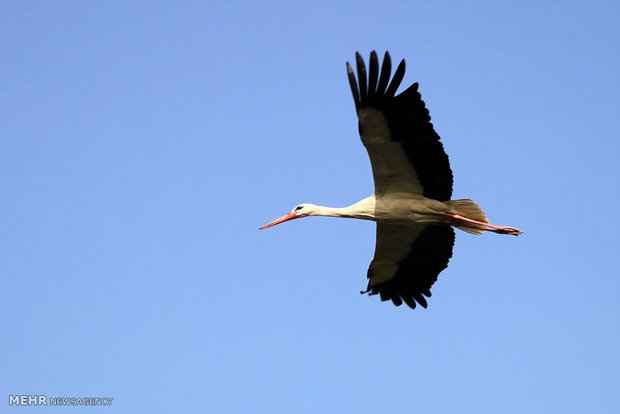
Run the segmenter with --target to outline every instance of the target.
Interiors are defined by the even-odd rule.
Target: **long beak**
[[[290,212],[277,219],[272,221],[265,225],[259,228],[259,230],[261,230],[281,223],[292,219],[297,218],[297,217],[294,212]]]

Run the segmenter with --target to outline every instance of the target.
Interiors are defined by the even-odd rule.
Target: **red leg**
[[[505,234],[518,235],[523,233],[516,228],[505,226],[499,226],[471,219],[458,214],[448,213],[444,213],[442,212],[438,214],[450,217],[451,218],[460,222],[472,223],[475,226],[467,226],[465,227],[477,228],[484,231],[489,231],[501,234]]]

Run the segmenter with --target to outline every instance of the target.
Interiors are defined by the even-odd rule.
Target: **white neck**
[[[371,220],[375,220],[375,197],[373,195],[350,206],[340,208],[321,206],[316,206],[316,210],[309,215],[312,215],[334,217],[353,218]]]

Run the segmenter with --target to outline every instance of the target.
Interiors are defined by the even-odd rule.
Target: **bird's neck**
[[[374,196],[367,197],[369,198],[364,199],[359,202],[347,207],[339,207],[341,208],[322,206],[317,206],[317,211],[315,215],[332,217],[353,218],[371,220],[375,220],[375,200]]]
[[[337,208],[339,207],[318,206],[317,212],[313,215],[331,217],[335,217],[354,218],[353,213],[349,209],[349,207],[343,207]]]

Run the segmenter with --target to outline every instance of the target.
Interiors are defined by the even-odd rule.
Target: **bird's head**
[[[281,223],[290,220],[304,217],[312,215],[316,215],[318,211],[318,206],[311,204],[307,203],[303,203],[298,205],[294,208],[288,213],[279,218],[274,220],[259,228],[259,230],[267,228]]]

